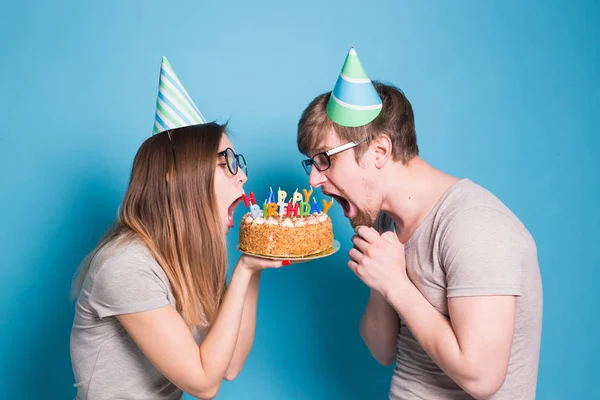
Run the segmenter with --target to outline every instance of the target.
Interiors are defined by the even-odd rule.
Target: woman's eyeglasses
[[[322,172],[330,168],[331,164],[331,156],[350,149],[355,147],[365,142],[369,138],[363,138],[361,140],[344,144],[324,152],[316,153],[312,158],[303,160],[302,165],[307,174],[310,175],[313,165],[318,171]]]
[[[237,154],[230,148],[228,148],[223,151],[217,154],[218,157],[224,157],[229,171],[232,175],[236,175],[240,167],[246,175],[248,175],[247,169],[247,165],[244,156],[241,154]]]

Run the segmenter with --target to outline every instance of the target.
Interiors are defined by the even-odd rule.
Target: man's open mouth
[[[343,197],[339,195],[334,194],[323,191],[323,194],[327,196],[332,197],[342,206],[344,213],[345,216],[348,217],[351,209],[350,203]]]

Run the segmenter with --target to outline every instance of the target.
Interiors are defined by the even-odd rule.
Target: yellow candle
[[[303,191],[305,198],[305,202],[308,203],[310,202],[310,196],[311,196],[313,191],[311,186],[311,190],[309,191],[308,191],[305,189],[303,189]]]
[[[333,197],[332,200],[329,202],[325,200],[323,200],[323,212],[326,213],[327,213],[330,208],[333,204]]]

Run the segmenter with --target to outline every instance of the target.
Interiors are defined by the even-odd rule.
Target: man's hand
[[[386,232],[380,235],[375,229],[364,226],[360,226],[356,228],[356,234],[352,240],[355,247],[349,251],[349,255],[350,259],[348,265],[353,272],[369,287],[379,292],[386,298],[391,291],[409,282],[406,271],[406,263],[404,250],[404,246],[398,239],[394,232]]]

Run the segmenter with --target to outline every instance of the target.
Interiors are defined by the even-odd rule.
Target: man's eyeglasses
[[[238,169],[241,168],[247,176],[248,174],[247,169],[247,165],[244,156],[241,154],[237,154],[230,148],[228,148],[223,151],[217,154],[218,157],[224,157],[229,171],[232,175],[236,175],[238,173]]]
[[[350,142],[339,146],[324,152],[316,153],[312,158],[303,160],[302,165],[307,174],[310,175],[313,165],[318,171],[322,172],[330,168],[331,164],[331,156],[350,149],[355,147],[359,145],[368,140],[368,137],[354,142]]]

